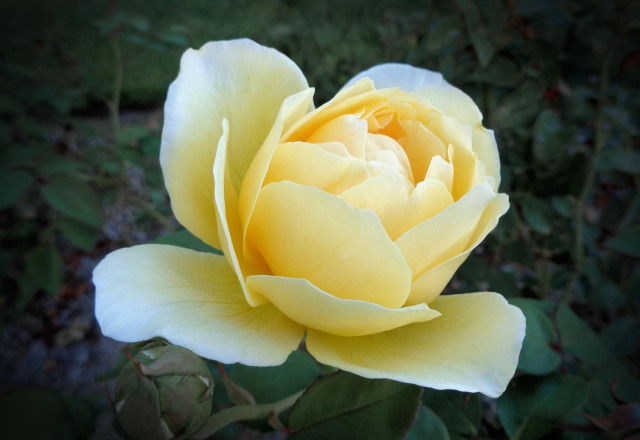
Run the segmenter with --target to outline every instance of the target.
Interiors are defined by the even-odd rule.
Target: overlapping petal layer
[[[141,245],[122,249],[109,254],[94,270],[94,282],[96,286],[96,315],[104,334],[123,341],[132,342],[159,336],[164,337],[205,357],[227,363],[241,362],[248,365],[264,366],[281,364],[296,349],[304,333],[304,327],[290,320],[270,303],[256,308],[247,304],[236,276],[223,256],[164,245]]]
[[[274,275],[306,279],[322,290],[340,298],[366,301],[390,308],[397,308],[403,305],[410,291],[411,273],[400,251],[387,235],[377,216],[370,211],[355,209],[345,202],[316,188],[285,181],[269,184],[261,190],[247,234],[248,241],[263,257]]]
[[[382,333],[358,337],[341,337],[313,330],[307,330],[306,343],[307,349],[319,361],[370,378],[388,378],[438,389],[453,389],[472,392],[480,392],[493,397],[500,395],[513,375],[518,361],[518,355],[524,334],[525,321],[521,311],[517,308],[508,304],[504,298],[498,294],[485,292],[469,294],[441,296],[432,303],[432,308],[440,312],[441,316],[426,322],[412,324]]]
[[[427,321],[437,317],[440,313],[423,304],[395,309],[386,308],[371,302],[338,298],[321,290],[305,279],[263,275],[249,276],[247,282],[249,289],[264,296],[280,310],[292,319],[308,328],[343,336],[358,336],[377,333],[403,326],[410,323]]]
[[[167,97],[160,158],[166,185],[170,195],[174,213],[180,222],[198,237],[215,247],[219,247],[214,204],[212,169],[218,141],[222,133],[222,119],[226,118],[230,125],[229,142],[232,146],[228,157],[232,184],[238,191],[246,170],[272,127],[283,100],[289,95],[309,88],[304,75],[290,59],[275,50],[263,47],[249,40],[206,43],[200,50],[187,50],[181,60],[180,74],[170,87]]]

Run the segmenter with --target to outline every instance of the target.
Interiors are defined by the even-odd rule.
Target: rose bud
[[[183,439],[195,434],[211,415],[214,384],[210,371],[202,359],[187,349],[160,341],[145,341],[130,347],[136,353],[123,368],[118,378],[115,391],[115,408],[118,420],[126,432],[134,439]]]

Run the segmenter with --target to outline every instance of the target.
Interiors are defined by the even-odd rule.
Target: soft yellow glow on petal
[[[281,311],[293,320],[308,328],[343,336],[358,336],[382,332],[416,322],[423,322],[441,315],[424,304],[398,309],[389,309],[373,303],[362,301],[341,299],[322,291],[305,279],[280,277],[263,275],[249,276],[247,282],[249,289],[266,297]]]
[[[454,117],[464,125],[474,126],[482,122],[482,114],[474,102],[468,95],[457,88],[450,86],[432,85],[419,88],[413,91],[412,94],[425,99],[432,105],[445,114]]]
[[[284,130],[296,120],[303,116],[312,103],[313,89],[309,89],[286,98],[268,135],[248,169],[239,191],[239,199],[238,203],[239,217],[242,227],[242,248],[236,247],[237,251],[241,249],[247,259],[260,266],[259,260],[246,245],[246,228],[253,211],[258,194],[262,186],[275,150]]]
[[[248,39],[207,43],[199,50],[187,50],[181,60],[180,73],[169,89],[165,110],[160,159],[167,189],[171,198],[172,208],[178,220],[195,235],[215,247],[219,248],[214,205],[212,168],[219,139],[222,134],[222,119],[227,118],[232,128],[229,139],[230,176],[237,191],[247,167],[269,131],[284,99],[289,95],[308,88],[304,75],[292,61],[277,51],[258,45]],[[228,73],[242,71],[242,75]]]
[[[493,130],[488,130],[480,126],[476,126],[473,130],[473,147],[480,161],[484,164],[487,176],[490,176],[493,180],[491,183],[494,190],[497,192],[501,180],[500,171],[500,163],[497,144],[495,138]]]
[[[444,184],[447,189],[450,194],[451,192],[453,183],[454,169],[452,165],[446,161],[440,156],[434,156],[431,160],[425,179],[432,179],[440,181]]]
[[[488,185],[478,185],[457,202],[451,205],[439,214],[405,233],[396,242],[412,270],[414,280],[432,268],[454,257],[465,250],[487,206],[496,196]]]
[[[141,245],[112,252],[95,268],[93,280],[96,286],[96,316],[105,335],[123,341],[132,342],[160,336],[175,344],[185,347],[204,357],[226,363],[242,362],[247,365],[264,366],[281,364],[298,345],[304,334],[304,328],[292,321],[270,304],[254,308],[247,304],[235,274],[222,256],[165,245]]]
[[[423,303],[430,304],[442,291],[451,279],[456,271],[469,255],[480,243],[496,226],[500,217],[507,212],[509,205],[508,197],[504,194],[498,194],[495,199],[491,201],[483,213],[476,229],[469,240],[466,250],[445,262],[428,271],[418,278],[412,283],[411,293],[407,301],[406,305],[411,305]]]
[[[347,203],[319,189],[285,181],[267,185],[261,191],[248,229],[247,238],[256,251],[262,255],[274,275],[296,278],[305,278],[322,290],[340,298],[368,301],[390,308],[398,308],[405,302],[410,290],[411,272],[399,250],[388,237],[378,218],[371,211],[354,209]]]
[[[253,306],[258,306],[268,302],[265,298],[255,294],[248,290],[245,283],[245,278],[248,274],[269,272],[263,262],[257,261],[249,262],[244,258],[244,254],[235,250],[242,249],[242,226],[240,222],[238,207],[238,197],[232,184],[227,165],[227,134],[229,129],[228,122],[224,118],[223,123],[223,132],[217,150],[213,172],[215,183],[215,201],[218,229],[222,249],[229,264],[235,272],[242,290],[248,303]]]
[[[407,137],[399,142],[403,144],[411,165],[414,178],[414,182],[419,182],[424,181],[431,159],[435,156],[447,157],[447,149],[441,140],[419,122],[410,120],[403,120],[402,123],[405,127],[407,133]]]
[[[314,144],[302,142],[288,142],[277,146],[270,165],[264,184],[287,180],[304,185],[313,186],[336,195],[372,177],[366,162],[352,158],[340,143]]]
[[[318,143],[339,142],[344,145],[352,156],[363,160],[365,156],[365,144],[367,137],[367,122],[358,118],[357,115],[345,114],[329,121],[315,130],[305,141],[312,143]]]
[[[413,324],[378,334],[358,337],[341,337],[313,330],[307,330],[306,343],[308,351],[319,361],[368,378],[385,378],[437,389],[453,389],[470,392],[480,392],[491,397],[497,397],[503,392],[516,369],[520,349],[525,332],[525,320],[521,310],[508,304],[499,294],[485,292],[469,294],[441,296],[431,306],[443,315],[427,322]]]
[[[378,215],[391,239],[395,240],[410,229],[436,215],[452,204],[453,200],[449,192],[442,182],[434,180],[429,180],[419,183],[417,187],[411,188],[403,177],[390,168],[376,176],[361,183],[342,193],[339,197],[359,209],[370,209]]]

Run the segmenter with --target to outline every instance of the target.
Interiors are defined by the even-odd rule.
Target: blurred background
[[[452,292],[497,290],[524,310],[529,325],[516,379],[504,407],[551,390],[562,396],[572,388],[556,388],[558,374],[579,378],[583,399],[550,418],[550,429],[517,435],[521,438],[624,438],[640,430],[639,342],[640,270],[640,148],[640,2],[594,0],[320,1],[180,0],[115,1],[57,0],[5,0],[0,7],[0,417],[23,417],[27,425],[38,412],[43,430],[30,438],[117,438],[106,393],[122,345],[102,337],[93,315],[92,267],[110,250],[154,240],[203,250],[207,247],[180,227],[171,212],[158,161],[163,103],[169,83],[177,76],[181,52],[213,40],[247,37],[285,53],[299,65],[316,91],[315,106],[325,103],[353,75],[380,62],[402,62],[442,72],[447,80],[470,95],[484,113],[484,125],[495,130],[502,160],[502,190],[511,196],[511,208],[497,228],[463,266],[448,288]],[[455,392],[445,395],[432,392],[422,399],[447,429],[448,438],[516,438],[508,416],[497,412],[495,400],[482,399],[479,414],[471,416]]]

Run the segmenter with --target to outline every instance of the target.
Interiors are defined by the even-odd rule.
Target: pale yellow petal
[[[452,165],[446,161],[440,156],[434,156],[431,160],[425,179],[432,179],[440,181],[444,184],[450,194],[452,192],[454,169]]]
[[[313,89],[308,89],[286,98],[270,131],[261,148],[259,149],[249,167],[239,190],[238,202],[239,218],[242,225],[242,251],[248,259],[257,264],[261,264],[251,252],[246,245],[246,228],[253,211],[258,194],[263,184],[275,150],[281,139],[284,130],[303,116],[308,108],[312,105]]]
[[[407,138],[398,141],[403,144],[411,165],[412,171],[414,178],[414,182],[420,182],[424,180],[431,160],[434,156],[447,157],[447,149],[441,140],[421,123],[416,121],[408,120],[401,121],[407,133]]]
[[[298,345],[304,334],[304,328],[292,321],[270,304],[254,308],[246,303],[236,276],[223,256],[164,245],[141,245],[112,252],[95,268],[93,280],[96,286],[96,316],[105,335],[126,342],[133,342],[158,336],[166,338],[172,343],[185,347],[204,357],[226,363],[240,362],[247,365],[264,366],[281,364]]]
[[[375,212],[380,219],[391,239],[395,240],[410,229],[438,214],[453,202],[451,195],[442,182],[434,180],[428,180],[421,182],[413,189],[405,179],[393,169],[389,167],[378,175],[355,186],[342,193],[339,197],[359,209],[369,209]]]
[[[522,342],[525,332],[525,320],[521,310],[508,304],[499,294],[485,292],[468,294],[441,296],[431,306],[443,315],[424,323],[412,324],[382,333],[358,337],[341,337],[314,330],[307,330],[306,348],[320,362],[369,378],[384,378],[439,389],[452,389],[469,392],[480,392],[491,397],[497,397],[503,392],[515,371]]]
[[[436,86],[449,86],[440,73],[421,68],[418,68],[407,64],[393,63],[384,63],[372,67],[360,73],[347,82],[345,89],[363,78],[369,78],[374,81],[376,88],[393,88],[397,87],[404,91],[409,92],[431,85]]]
[[[333,194],[338,194],[372,177],[366,162],[357,160],[346,154],[334,153],[341,144],[337,143],[321,144],[314,144],[302,142],[287,142],[277,146],[265,179],[264,185],[271,183],[285,180],[316,187]]]
[[[462,147],[455,147],[450,144],[448,151],[450,159],[454,169],[454,175],[452,187],[452,194],[455,201],[462,197],[472,188],[474,183],[478,180],[476,175],[477,163],[477,156],[474,152]]]
[[[165,110],[160,159],[167,189],[170,195],[173,211],[179,221],[196,236],[215,247],[221,247],[218,240],[214,205],[212,168],[219,139],[222,134],[222,120],[227,117],[232,127],[229,140],[232,184],[238,189],[247,167],[269,131],[284,99],[289,95],[308,88],[305,78],[296,65],[288,58],[275,50],[263,47],[249,40],[234,40],[206,44],[199,50],[187,50],[181,60],[180,73],[169,89]]]
[[[257,275],[246,278],[249,289],[266,297],[281,311],[294,321],[308,328],[343,336],[360,336],[382,332],[416,322],[423,322],[441,315],[424,304],[398,309],[386,308],[370,302],[337,298],[319,289],[305,279],[270,276],[266,275]]]
[[[448,116],[453,116],[464,125],[475,126],[482,122],[482,114],[472,99],[466,94],[459,89],[451,86],[429,85],[412,91],[412,94],[429,101],[429,103]]]
[[[507,212],[509,205],[508,197],[504,194],[498,194],[495,199],[491,201],[483,213],[476,229],[469,240],[469,243],[464,251],[443,263],[428,271],[418,278],[412,283],[411,293],[407,301],[406,305],[411,305],[423,303],[429,304],[440,294],[451,279],[456,271],[469,255],[496,226],[500,217]]]
[[[477,185],[462,198],[434,217],[406,232],[396,242],[406,259],[413,273],[414,280],[432,268],[454,257],[465,250],[487,206],[496,196],[488,185]]]
[[[393,90],[375,90],[371,80],[364,78],[352,86],[341,91],[330,101],[322,106],[313,111],[308,113],[291,127],[283,137],[283,141],[306,141],[315,130],[332,120],[344,115],[363,115],[363,117],[371,113],[387,104],[390,96],[397,92]]]
[[[352,156],[361,159],[365,159],[365,143],[367,139],[367,122],[359,118],[358,115],[349,114],[345,114],[331,120],[319,127],[309,135],[306,141],[312,143],[318,143],[339,142],[344,145]]]
[[[368,301],[390,308],[398,308],[404,303],[410,291],[411,273],[400,251],[389,238],[376,215],[372,211],[355,209],[345,202],[319,189],[285,181],[267,185],[261,191],[248,229],[247,238],[256,251],[262,255],[274,275],[307,279],[322,290],[340,298]]]
[[[473,130],[473,148],[477,155],[479,160],[484,164],[487,176],[490,176],[493,180],[491,183],[494,191],[498,191],[501,178],[500,173],[500,162],[498,148],[493,130],[486,129],[480,126],[476,126]]]
[[[227,143],[229,127],[226,119],[223,119],[223,132],[217,150],[213,171],[215,183],[215,201],[218,229],[222,249],[229,264],[235,272],[246,300],[251,306],[258,306],[268,302],[265,298],[249,291],[246,286],[245,279],[247,275],[258,273],[268,273],[268,268],[260,261],[247,261],[242,252],[242,227],[239,216],[238,203],[238,196],[232,184],[227,165]]]

